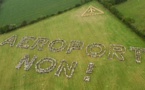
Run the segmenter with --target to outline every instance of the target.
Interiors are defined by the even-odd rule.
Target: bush
[[[57,15],[58,14],[61,14],[62,12],[63,11],[58,11]]]
[[[11,25],[6,25],[0,28],[0,34],[6,33],[16,29],[18,27],[14,24],[9,24]]]
[[[29,25],[42,20],[46,18],[54,16],[58,14],[60,14],[67,11],[72,9],[76,7],[78,7],[87,2],[91,1],[93,0],[83,0],[86,2],[79,4],[77,4],[73,7],[71,7],[63,11],[58,11],[57,13],[49,15],[43,16],[40,17],[36,19],[29,22],[28,22],[24,20],[21,24],[17,26],[13,24],[8,25],[1,27],[0,28],[0,34],[6,33],[14,30],[18,28],[25,27],[23,26]],[[0,0],[0,2],[4,1],[2,0]],[[0,3],[0,4],[1,4],[2,3]]]
[[[122,3],[123,2],[128,1],[126,0],[98,0],[99,2],[104,3],[109,3],[113,5]]]
[[[21,24],[20,26],[22,27],[27,25],[27,21],[24,20]]]
[[[119,4],[126,1],[128,0],[115,0],[115,4]]]
[[[104,7],[105,7],[113,14],[119,19],[126,25],[134,31],[135,33],[144,38],[145,36],[145,30],[140,30],[135,26],[132,24],[136,22],[135,21],[133,18],[125,17],[114,7],[112,2],[109,2],[112,0],[97,0],[98,2],[104,5]],[[122,2],[126,1],[128,0],[115,0],[115,4],[118,4]]]
[[[77,7],[81,6],[81,4],[76,4],[75,7]]]

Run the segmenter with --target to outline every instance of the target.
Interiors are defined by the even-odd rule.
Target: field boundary
[[[132,24],[135,22],[134,19],[130,18],[131,17],[126,17],[119,11],[113,6],[115,5],[112,5],[112,4],[108,2],[104,2],[99,0],[95,0],[97,1],[101,4],[107,9],[114,15],[122,22],[134,32],[144,40],[145,40],[145,34],[142,32],[134,25]]]
[[[73,9],[81,6],[93,0],[89,0],[84,2],[80,3],[82,4],[77,4],[73,6],[75,7],[71,7],[62,11],[57,11],[59,12],[49,15],[47,15],[40,17],[37,18],[28,22],[24,20],[25,21],[21,21],[23,22],[19,24],[21,25],[11,24],[0,27],[0,34],[2,34],[10,32],[23,27],[29,25],[33,24],[42,20],[49,18],[53,16],[59,15],[63,13]]]

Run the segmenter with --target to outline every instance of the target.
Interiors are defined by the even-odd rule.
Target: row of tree
[[[103,7],[105,7],[119,19],[126,25],[130,28],[137,34],[142,37],[145,38],[145,33],[143,31],[145,30],[140,30],[134,25],[135,21],[134,19],[130,17],[126,17],[121,13],[114,7],[114,4],[117,4],[128,0],[96,0],[98,1],[102,4],[105,6]],[[117,1],[115,3],[112,1]]]
[[[4,0],[0,0],[0,5],[3,1]]]
[[[81,0],[81,3],[86,3],[90,1],[93,1],[91,0]]]
[[[113,5],[115,4],[119,4],[128,0],[97,0],[100,2],[104,2],[109,3]]]
[[[0,0],[0,6],[1,8],[1,4],[3,3],[3,0]]]
[[[58,15],[72,9],[76,7],[82,6],[81,5],[86,3],[90,1],[93,1],[91,0],[85,0],[85,2],[80,3],[82,4],[77,4],[73,7],[71,7],[67,9],[66,9],[63,11],[59,11],[55,14],[48,15],[42,16],[34,20],[30,21],[29,22],[25,20],[23,21],[22,22],[22,23],[18,25],[14,24],[7,25],[0,27],[0,34],[3,34],[17,29],[23,27],[27,25],[33,24],[37,22],[45,19],[53,16]]]
[[[128,0],[114,0],[115,2],[115,4],[118,4],[126,1]]]

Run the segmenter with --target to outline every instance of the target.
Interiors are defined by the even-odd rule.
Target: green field
[[[141,30],[144,30],[144,31],[141,31],[145,34],[145,20],[144,21],[145,17],[145,11],[144,13],[145,4],[145,0],[127,0],[127,2],[120,4],[116,6],[119,11],[126,17],[130,17],[134,19],[135,21],[134,25]]]
[[[138,36],[128,28],[115,17],[106,9],[96,1],[93,1],[89,3],[62,14],[39,22],[6,34],[0,35],[0,42],[2,42],[13,35],[17,35],[18,37],[14,47],[10,47],[9,45],[0,46],[0,90],[59,90],[145,90],[145,55],[142,53],[142,64],[137,64],[135,60],[135,55],[133,51],[130,51],[130,46],[145,47],[145,42]],[[22,57],[27,54],[29,54],[31,58],[35,55],[39,56],[38,57],[37,61],[45,57],[51,57],[57,59],[57,67],[59,66],[61,60],[65,59],[70,65],[74,61],[78,61],[78,65],[72,78],[67,80],[63,72],[60,77],[53,76],[58,68],[56,68],[51,72],[47,74],[40,74],[35,71],[35,67],[36,61],[33,65],[29,71],[25,71],[23,66],[19,71],[15,67],[19,62]],[[43,51],[41,51],[26,49],[17,48],[16,46],[24,36],[45,37],[49,38],[50,42],[59,38],[64,40],[67,42],[67,46],[72,40],[79,40],[84,42],[84,46],[82,50],[73,50],[71,54],[66,54],[66,48],[64,51],[55,53],[50,51],[48,48],[48,45],[45,46]],[[104,44],[106,48],[106,52],[104,56],[100,58],[92,58],[88,56],[85,51],[88,45],[94,43],[94,42]],[[120,44],[126,47],[127,51],[124,55],[125,59],[124,61],[119,61],[116,57],[112,60],[108,60],[109,46],[111,44]],[[81,17],[81,14],[91,5],[92,5],[99,9],[105,13],[102,15],[98,15],[85,17]],[[86,82],[82,79],[88,74],[85,73],[90,62],[94,63],[96,67],[94,68],[93,73],[88,76],[92,77],[90,82]]]
[[[23,21],[26,20],[24,21],[29,21],[34,20],[40,17],[42,17],[48,15],[55,14],[59,11],[63,11],[65,10],[73,7],[77,4],[81,4],[81,0],[60,0],[62,1],[58,0],[20,0],[22,1],[18,0],[4,0],[4,1],[0,9],[0,26],[2,26],[10,24],[19,24]]]

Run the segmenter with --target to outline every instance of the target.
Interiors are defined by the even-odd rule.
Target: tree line
[[[4,2],[2,1],[4,0],[0,0],[0,3]]]
[[[10,32],[22,27],[32,24],[36,23],[37,22],[45,19],[50,17],[55,16],[70,10],[76,7],[78,7],[90,1],[93,1],[91,0],[81,0],[83,1],[79,4],[77,4],[73,7],[71,7],[62,11],[58,11],[56,14],[46,15],[42,16],[28,22],[29,21],[23,20],[19,25],[13,24],[11,24],[0,27],[0,34],[2,34]],[[0,0],[1,1],[3,2],[3,0]]]
[[[145,30],[141,30],[139,29],[134,25],[135,21],[133,18],[124,16],[120,11],[119,13],[119,10],[115,8],[114,4],[115,6],[115,4],[119,4],[128,0],[96,0],[100,3],[106,8],[119,19],[127,26],[133,30],[134,32],[143,38],[145,38],[145,33],[143,31]]]
[[[128,0],[97,0],[100,2],[109,3],[113,5],[115,4],[119,4]]]
[[[1,7],[1,6],[3,2],[3,0],[0,0],[0,9]]]
[[[0,0],[0,7],[3,2],[3,0]]]

